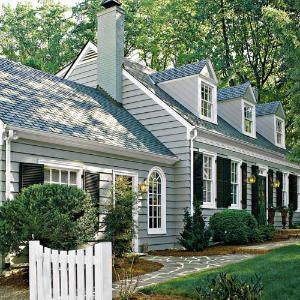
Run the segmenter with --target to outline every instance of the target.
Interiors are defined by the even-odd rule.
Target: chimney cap
[[[121,2],[117,0],[103,0],[102,5],[103,7],[108,8],[115,6],[120,6],[121,4]]]

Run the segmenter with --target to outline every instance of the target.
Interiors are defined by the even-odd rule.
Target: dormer
[[[285,149],[285,114],[281,102],[277,101],[269,103],[260,104],[256,106],[257,125],[257,131],[263,136],[275,145],[281,148]]]
[[[256,139],[256,99],[253,87],[251,85],[249,81],[243,84],[236,86],[220,89],[217,96],[218,102],[218,114],[230,124],[239,131],[245,135]]]
[[[213,123],[217,123],[217,79],[211,63],[209,60],[203,60],[196,63],[189,64],[178,68],[173,68],[160,72],[155,73],[151,75],[152,81],[167,93],[179,102],[195,115],[201,119]]]

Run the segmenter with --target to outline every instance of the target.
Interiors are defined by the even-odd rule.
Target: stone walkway
[[[195,272],[211,268],[223,266],[227,264],[237,262],[254,257],[254,255],[244,254],[236,254],[232,255],[205,256],[191,257],[174,257],[152,256],[142,257],[145,259],[162,263],[165,266],[159,270],[155,272],[143,275],[138,278],[134,278],[132,285],[133,286],[136,282],[138,279],[138,287],[141,288],[150,285],[159,283]],[[120,287],[120,283],[114,283],[113,286],[113,295],[115,298],[118,294],[118,291]]]
[[[300,243],[300,239],[288,239],[290,240],[285,240],[278,242],[273,242],[260,244],[256,245],[246,246],[240,246],[241,250],[242,248],[249,249],[263,249],[270,250],[278,248]]]

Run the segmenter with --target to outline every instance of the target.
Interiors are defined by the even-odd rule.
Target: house
[[[138,232],[134,242],[135,251],[140,251],[146,243],[150,249],[174,248],[178,244],[177,240],[182,228],[183,210],[187,207],[192,210],[195,203],[201,203],[204,216],[208,218],[216,212],[226,208],[250,211],[255,215],[268,215],[267,207],[293,205],[295,210],[294,221],[300,222],[300,166],[287,160],[285,145],[285,115],[280,102],[257,104],[254,88],[247,82],[237,86],[218,89],[218,81],[211,62],[206,60],[158,72],[124,58],[124,12],[117,1],[107,0],[102,3],[106,9],[98,14],[98,29],[99,45],[87,43],[77,58],[55,76],[0,58],[0,202],[11,198],[23,188],[32,184],[45,182],[75,185],[88,191],[99,206],[102,213],[107,201],[111,201],[110,190],[115,181],[122,176],[131,181],[134,190],[138,190],[140,184],[146,181],[148,185],[148,192],[143,194],[133,214],[138,224]],[[281,226],[280,214],[276,214],[276,226]]]

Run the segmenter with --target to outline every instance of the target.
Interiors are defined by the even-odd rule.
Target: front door
[[[266,177],[264,176],[258,176],[258,211],[257,220],[259,224],[266,224],[267,217],[266,214],[266,210],[267,206],[266,205],[267,203],[266,198],[267,200],[266,191]]]

